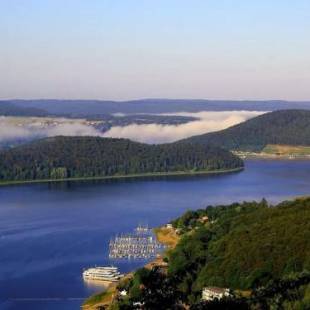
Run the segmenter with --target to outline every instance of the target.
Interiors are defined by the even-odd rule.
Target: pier
[[[164,246],[157,242],[156,238],[152,232],[147,226],[143,226],[139,225],[134,231],[134,233],[117,236],[115,238],[110,240],[109,247],[109,258],[115,259],[119,258],[136,259],[147,259],[155,257],[163,250]]]

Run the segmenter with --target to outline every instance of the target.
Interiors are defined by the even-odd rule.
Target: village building
[[[203,223],[207,223],[209,220],[208,216],[204,216],[200,218],[199,217],[199,222]]]
[[[119,292],[120,296],[127,296],[127,291],[124,289]]]
[[[224,297],[228,297],[232,294],[230,294],[230,290],[226,288],[212,287],[207,287],[203,289],[202,294],[202,300],[208,301],[216,299],[221,299]]]

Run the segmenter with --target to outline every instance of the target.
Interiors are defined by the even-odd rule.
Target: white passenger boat
[[[110,266],[112,267],[95,267],[87,269],[83,271],[83,278],[86,280],[96,280],[112,282],[117,282],[122,276],[118,270],[118,268],[116,267]]]

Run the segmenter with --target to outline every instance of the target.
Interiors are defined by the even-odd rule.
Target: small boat
[[[111,282],[117,282],[123,275],[119,272],[117,267],[109,266],[111,267],[94,267],[87,269],[83,271],[83,278],[86,280],[97,280]]]

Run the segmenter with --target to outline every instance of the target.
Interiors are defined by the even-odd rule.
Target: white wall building
[[[202,294],[202,300],[210,301],[211,300],[216,299],[220,299],[224,297],[228,297],[230,296],[230,292],[229,289],[225,288],[213,287],[207,287],[203,289]]]

